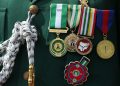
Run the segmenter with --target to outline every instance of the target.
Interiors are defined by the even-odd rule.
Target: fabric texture
[[[5,23],[6,12],[6,8],[0,8],[0,41],[4,41],[4,35]]]
[[[78,25],[79,23],[80,15],[81,11],[80,13],[81,5],[68,5],[68,22],[69,28],[74,30]]]
[[[65,65],[69,64],[69,62],[74,61],[79,61],[82,57],[82,56],[76,53],[67,53],[63,58],[59,58],[59,59],[52,56],[49,52],[49,46],[47,46],[52,39],[56,37],[56,35],[54,34],[48,33],[48,29],[50,16],[50,4],[53,3],[58,3],[69,4],[67,3],[74,4],[79,4],[78,0],[52,0],[38,0],[35,4],[40,8],[39,12],[35,18],[34,18],[32,23],[37,27],[38,35],[38,41],[36,42],[35,53],[35,86],[70,86],[64,78],[64,73]],[[87,82],[82,85],[83,86],[119,86],[120,84],[120,58],[119,49],[118,45],[120,42],[118,39],[120,39],[119,18],[120,12],[118,2],[114,0],[87,0],[89,1],[88,5],[91,7],[103,10],[115,10],[115,15],[116,19],[114,20],[110,30],[109,29],[108,39],[112,41],[114,44],[116,48],[115,54],[114,55],[111,59],[107,60],[100,59],[96,51],[96,45],[103,39],[103,35],[95,25],[95,36],[93,42],[92,42],[94,46],[92,52],[87,57],[91,60],[87,67],[88,67],[89,76]],[[26,18],[28,9],[31,2],[28,0],[0,0],[0,8],[7,8],[8,12],[7,15],[7,19],[4,20],[8,22],[6,22],[5,25],[5,39],[7,39],[11,34],[12,29],[14,25],[14,24],[17,20],[21,21]],[[26,46],[24,45],[20,47],[20,50],[15,61],[15,65],[13,69],[13,72],[11,76],[5,84],[4,86],[27,86],[27,81],[23,79],[23,75],[28,69],[28,63]],[[64,39],[69,33],[68,31],[68,34],[60,34],[60,37]]]
[[[66,28],[67,22],[67,10],[68,12],[67,8],[68,10],[68,5],[64,4],[51,4],[50,8],[51,6],[51,10],[50,23],[50,28],[57,28],[61,29],[62,28]]]
[[[83,7],[82,6],[81,11],[80,21],[78,34],[84,36],[93,36],[94,35],[94,31],[96,22],[96,9],[95,8]]]
[[[114,16],[114,10],[97,10],[97,19],[96,26],[103,32],[101,33],[107,34],[109,30],[110,30],[113,23],[113,21],[115,17],[114,18],[115,14]]]

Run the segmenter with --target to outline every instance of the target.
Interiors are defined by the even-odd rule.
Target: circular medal
[[[88,38],[80,38],[76,43],[76,50],[79,54],[83,55],[87,55],[88,54],[92,51],[92,46],[93,48],[92,43]]]
[[[66,47],[65,49],[65,45],[63,40],[59,38],[57,38],[53,40],[52,41],[50,44],[50,45],[49,49],[51,54],[55,57],[60,57],[64,56],[67,52]]]
[[[99,42],[97,46],[97,54],[98,54],[100,58],[105,59],[109,59],[110,58],[114,55],[115,49],[115,48],[112,42],[108,40],[104,40],[100,42]]]
[[[80,85],[87,81],[87,78],[89,74],[88,71],[87,67],[82,65],[82,63],[81,65],[79,61],[74,61],[76,62],[70,62],[69,65],[68,64],[65,68],[64,74],[64,78],[67,80],[68,84],[76,85]]]
[[[64,40],[67,51],[72,52],[76,52],[75,46],[78,39],[77,35],[73,33],[69,35],[64,39],[66,40]]]

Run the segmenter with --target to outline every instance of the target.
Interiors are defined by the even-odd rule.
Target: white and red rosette
[[[79,61],[74,61],[76,62],[70,62],[65,68],[64,75],[65,73],[64,78],[67,80],[68,84],[76,85],[80,85],[87,81],[87,77],[89,76],[88,69],[86,66],[82,65]]]

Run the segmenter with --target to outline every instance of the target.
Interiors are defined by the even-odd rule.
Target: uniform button
[[[36,14],[38,12],[38,8],[37,5],[32,5],[29,7],[29,11],[33,14]]]
[[[30,72],[26,71],[23,76],[24,80],[28,80],[29,73]]]

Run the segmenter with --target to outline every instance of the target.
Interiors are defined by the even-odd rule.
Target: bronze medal
[[[78,39],[77,35],[73,33],[72,33],[66,37],[65,40],[64,40],[67,51],[72,52],[76,52],[75,46]]]
[[[79,24],[80,18],[79,20],[80,16],[80,10],[81,6],[79,5],[68,5],[68,16],[67,20],[68,18],[68,23],[69,29],[71,33],[72,34],[70,34],[66,37],[64,41],[65,41],[65,44],[67,51],[72,52],[76,52],[75,47],[76,43],[78,39],[78,36],[73,32],[75,32],[77,27]]]
[[[114,55],[115,49],[115,48],[112,42],[108,40],[102,40],[104,41],[100,41],[97,46],[97,54],[98,54],[100,58],[104,59],[108,59],[112,57]]]
[[[76,43],[76,51],[81,55],[85,55],[89,54],[92,50],[93,46],[92,43],[88,38],[84,37],[85,38],[79,38],[79,39]]]

